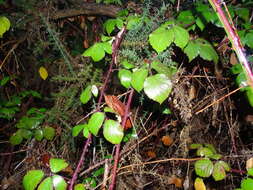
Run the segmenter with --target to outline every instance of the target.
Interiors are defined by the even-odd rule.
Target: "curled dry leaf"
[[[163,136],[161,140],[165,146],[170,146],[173,142],[173,140],[170,136],[166,135],[168,136]]]
[[[174,184],[176,187],[181,188],[183,187],[183,179],[177,177],[173,175],[172,177],[169,177],[168,182],[168,184]]]
[[[125,110],[126,108],[125,104],[124,104],[119,100],[117,96],[111,95],[105,95],[104,98],[105,96],[105,101],[108,106],[109,107],[114,110],[117,114],[123,118],[125,114]],[[125,125],[124,129],[126,130],[133,127],[132,122],[130,118],[128,118]]]
[[[146,152],[146,155],[150,158],[156,158],[157,157],[155,152],[150,150]]]

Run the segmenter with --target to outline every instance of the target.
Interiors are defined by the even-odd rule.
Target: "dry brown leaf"
[[[252,157],[246,161],[246,169],[249,170],[249,169],[253,168],[253,157]]]
[[[238,62],[237,58],[235,54],[236,53],[231,53],[230,58],[230,64],[233,65],[237,64]]]
[[[161,140],[165,146],[170,146],[173,142],[173,140],[170,136],[166,135],[167,136],[163,136]]]
[[[146,153],[149,158],[156,158],[156,153],[155,152],[150,150],[151,151],[147,151]]]
[[[177,177],[173,175],[173,176],[168,179],[168,184],[174,184],[176,187],[181,188],[183,187],[183,180],[182,179]]]
[[[202,178],[196,178],[194,184],[194,186],[195,190],[206,190],[206,187],[204,183]]]
[[[105,101],[108,106],[112,109],[119,115],[122,117],[123,115],[124,117],[125,111],[125,105],[119,100],[117,96],[111,95],[105,95],[104,98],[105,96]]]

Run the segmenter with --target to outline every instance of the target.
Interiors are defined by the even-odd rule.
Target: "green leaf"
[[[213,155],[214,154],[212,150],[206,147],[202,147],[197,150],[197,155],[203,157],[209,157]]]
[[[121,66],[122,64],[125,69],[130,69],[134,68],[134,65],[130,63],[126,60],[124,60],[121,62]]]
[[[20,144],[23,140],[23,138],[20,132],[17,132],[15,133],[11,136],[9,140],[12,145],[16,145]]]
[[[190,41],[186,47],[185,46],[184,52],[188,57],[189,58],[189,62],[193,61],[192,60],[198,56],[200,49],[199,45],[194,42],[196,41]]]
[[[209,158],[217,160],[221,159],[222,155],[220,154],[212,154],[214,155],[210,155]]]
[[[105,114],[101,112],[97,112],[93,114],[92,115],[88,122],[88,126],[89,130],[92,134],[96,136],[98,134],[99,130],[102,125],[105,118]]]
[[[9,19],[7,17],[3,16],[1,16],[0,19],[0,39],[2,37],[5,32],[9,30],[11,24],[10,23]]]
[[[251,107],[253,107],[253,88],[252,87],[248,87],[246,91],[246,96]]]
[[[201,18],[200,20],[199,16],[196,20],[196,25],[201,29],[199,30],[203,31],[205,27],[205,25],[202,20]]]
[[[122,140],[124,135],[123,128],[120,124],[119,122],[112,120],[106,120],[104,124],[103,133],[104,136],[106,140],[113,144],[117,144],[121,143]]]
[[[105,52],[109,54],[112,54],[112,44],[109,42],[103,42],[102,45]]]
[[[78,184],[74,186],[74,190],[86,190],[85,185],[83,184]]]
[[[253,176],[253,168],[251,168],[247,170],[247,175],[252,176]]]
[[[40,129],[36,129],[34,133],[34,136],[37,141],[41,141],[43,138],[43,131]]]
[[[51,127],[47,126],[42,129],[43,131],[43,135],[45,139],[49,140],[53,140],[53,139],[55,135],[55,129]]]
[[[156,74],[156,75],[148,77],[145,81],[144,84],[144,91],[147,96],[151,99],[161,104],[169,95],[171,91],[172,87],[172,83],[165,74]]]
[[[72,129],[72,136],[74,137],[78,136],[78,135],[83,129],[87,124],[81,124],[74,126]]]
[[[93,172],[92,175],[93,177],[97,177],[103,175],[104,173],[104,167],[102,167],[98,169]]]
[[[126,29],[129,30],[133,29],[140,21],[140,18],[137,16],[132,15],[128,16],[127,20],[127,24]]]
[[[20,132],[21,136],[25,139],[31,139],[31,138],[33,135],[32,131],[25,129],[19,129],[18,132]]]
[[[223,165],[218,162],[216,162],[214,166],[212,175],[215,181],[219,181],[225,179],[226,175],[225,169],[224,169]]]
[[[148,75],[148,70],[146,69],[142,68],[140,69],[139,69],[133,72],[132,75],[131,84],[134,89],[138,92],[140,92],[143,88],[144,82]]]
[[[56,173],[64,169],[68,166],[68,164],[64,159],[52,158],[49,160],[50,170],[54,173]]]
[[[253,179],[249,178],[245,178],[247,179],[243,179],[241,183],[241,188],[244,190],[252,190],[253,184]]]
[[[188,10],[184,11],[180,11],[179,16],[178,14],[177,21],[184,23],[182,24],[185,25],[191,24],[195,22],[195,19],[192,13],[192,11]]]
[[[88,124],[84,124],[86,125],[83,127],[83,136],[87,138],[88,138],[89,134],[90,134],[88,126]]]
[[[93,61],[97,62],[103,59],[105,55],[104,45],[101,44],[103,43],[96,43],[90,47],[86,50],[85,51],[82,55],[88,57],[88,56],[92,57]]]
[[[189,35],[188,31],[183,28],[179,26],[174,26],[172,29],[174,33],[174,42],[176,45],[177,46],[181,48],[182,49],[186,46],[189,40]]]
[[[0,80],[0,86],[4,86],[9,80],[10,82],[10,77],[8,76],[6,77],[2,77],[4,78]]]
[[[208,159],[202,159],[197,161],[196,160],[194,167],[195,165],[195,171],[198,176],[203,177],[210,177],[213,171],[213,167],[214,167],[212,162]]]
[[[189,148],[192,149],[198,149],[202,147],[202,144],[191,144]]]
[[[119,78],[121,83],[125,88],[129,88],[131,86],[131,82],[132,74],[129,70],[124,69],[120,69],[122,70],[119,70],[118,75]]]
[[[246,22],[250,21],[249,20],[249,14],[250,16],[249,8],[241,8],[237,7],[236,10],[236,14]]]
[[[116,23],[116,19],[108,19],[104,24],[104,26],[106,30],[106,31],[108,34],[109,36],[111,33],[115,28]]]
[[[245,43],[248,47],[253,48],[253,31],[251,32],[246,34],[244,39],[245,41]]]
[[[218,55],[211,45],[209,44],[202,44],[200,47],[199,53],[201,58],[203,58],[205,60],[212,61],[212,60],[216,63],[218,63]]]
[[[53,185],[55,189],[56,190],[66,190],[67,188],[67,184],[62,176],[56,175],[54,175],[53,177],[52,175]]]
[[[238,64],[233,65],[230,70],[232,73],[233,74],[238,74],[242,72],[243,72],[243,68],[242,68],[241,64],[238,63]]]
[[[24,177],[22,183],[23,181],[23,186],[25,190],[34,190],[40,182],[44,176],[44,172],[41,170],[31,170],[29,171],[28,171],[26,175]]]
[[[91,91],[94,96],[97,97],[98,95],[98,89],[96,85],[92,85],[91,87]]]
[[[149,42],[152,47],[159,53],[163,51],[169,47],[173,41],[174,39],[174,33],[172,29],[169,29],[169,30],[163,27],[159,27],[149,35]]]
[[[53,186],[52,179],[51,177],[47,177],[47,178],[43,180],[41,184],[38,186],[38,190],[53,190]]]
[[[85,104],[91,99],[92,95],[91,88],[93,87],[90,85],[86,87],[82,92],[80,96],[80,101],[84,104]]]
[[[160,74],[164,74],[169,77],[170,77],[175,73],[177,69],[172,67],[169,67],[164,64],[161,63],[157,61],[155,61],[151,63],[151,68],[153,69]]]

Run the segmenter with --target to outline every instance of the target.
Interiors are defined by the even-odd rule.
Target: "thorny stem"
[[[106,78],[104,83],[103,84],[98,102],[97,106],[96,111],[100,111],[100,105],[101,105],[105,90],[111,74],[112,72],[113,65],[116,65],[117,61],[116,57],[117,55],[117,51],[119,47],[122,40],[123,34],[125,33],[126,29],[126,27],[123,27],[117,35],[115,40],[112,46],[113,53],[112,54],[112,61],[109,67],[109,69],[106,75]],[[71,182],[70,180],[69,190],[73,190],[73,187],[76,180],[81,167],[84,161],[84,158],[87,151],[88,147],[90,144],[92,139],[92,135],[90,134],[84,145],[84,146],[80,159],[72,177]]]
[[[246,72],[246,73],[248,80],[249,85],[253,88],[253,74],[250,68],[250,66],[246,58],[245,51],[245,50],[242,45],[239,37],[236,31],[236,30],[228,20],[224,12],[221,7],[222,1],[223,0],[209,0],[209,2],[212,6],[214,10],[217,14],[228,36],[233,48],[235,51],[239,60],[243,67]]]
[[[116,146],[116,152],[114,158],[114,164],[112,174],[112,179],[111,183],[109,187],[109,190],[113,190],[115,185],[117,172],[117,168],[119,160],[120,154],[120,144],[119,144],[117,145]],[[122,122],[123,130],[125,127],[127,119],[129,116],[130,104],[131,104],[134,91],[135,90],[131,89],[130,94],[128,98],[127,104],[125,110],[125,114]]]

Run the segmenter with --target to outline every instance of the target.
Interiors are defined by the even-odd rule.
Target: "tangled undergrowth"
[[[124,4],[129,12],[127,14],[118,7],[110,5],[101,6],[87,4],[93,14],[80,11],[75,1],[64,2],[60,1],[52,2],[43,1],[36,5],[36,1],[12,3],[6,0],[0,3],[0,9],[6,9],[4,15],[11,20],[11,28],[0,40],[1,97],[0,110],[0,156],[0,164],[1,168],[0,183],[2,189],[21,189],[25,186],[24,177],[30,170],[36,170],[50,177],[45,179],[53,180],[54,176],[63,176],[70,190],[72,183],[79,184],[79,189],[115,189],[120,190],[129,189],[197,189],[204,185],[206,189],[238,189],[244,179],[251,179],[249,174],[252,155],[252,110],[249,95],[245,97],[236,85],[238,81],[230,70],[237,61],[225,37],[225,33],[216,20],[201,24],[199,13],[204,13],[207,5],[186,3],[180,5],[172,1],[160,3],[149,0],[142,2],[137,1],[125,2],[118,1],[102,1],[105,3]],[[245,8],[243,14],[236,10],[244,8],[243,3],[237,6],[232,4],[229,8],[231,15],[240,21],[238,27],[246,49],[252,48],[252,44],[247,39],[247,34],[253,31],[247,27],[252,20],[252,10]],[[104,128],[108,128],[108,121],[114,121],[124,126],[119,131],[125,133],[122,139],[110,139],[115,134],[102,131],[94,131],[88,127],[95,113],[102,113]],[[149,80],[153,76],[165,77],[165,87],[171,87],[166,98],[154,97],[147,87],[140,87],[139,81]],[[177,40],[176,33],[169,46],[162,43],[168,39],[157,42],[161,37],[152,41],[152,36],[173,30],[190,37],[186,42]],[[214,169],[201,171],[195,168],[198,161],[209,162]],[[191,42],[203,48],[194,56],[186,49]],[[61,158],[66,167],[55,169],[52,163],[54,158]],[[221,163],[220,172],[215,174],[216,163]],[[94,43],[103,48],[102,55],[99,49],[94,50]],[[34,188],[39,185],[38,189],[42,188],[41,178]],[[115,187],[110,187],[115,182],[113,177],[117,177]],[[106,12],[107,6],[110,6],[111,13]],[[48,10],[39,8],[48,5]],[[160,87],[154,86],[153,88],[163,91]],[[114,11],[121,14],[112,16]],[[92,48],[95,53],[87,51]],[[251,4],[245,0],[245,5]],[[175,8],[181,8],[178,13]],[[195,11],[189,13],[190,8]],[[207,52],[201,53],[206,48]]]

